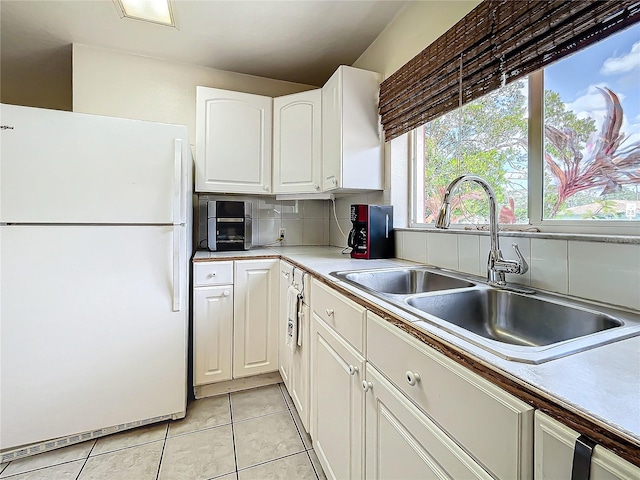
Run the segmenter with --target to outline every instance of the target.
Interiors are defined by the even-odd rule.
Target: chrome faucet
[[[476,175],[467,174],[457,178],[450,183],[445,192],[443,201],[435,223],[436,228],[445,229],[449,228],[450,222],[450,198],[453,193],[460,184],[465,181],[472,181],[479,184],[484,190],[489,198],[490,230],[491,243],[487,266],[487,278],[490,285],[502,288],[506,286],[505,273],[520,274],[525,274],[528,270],[528,265],[518,248],[517,243],[512,245],[518,258],[518,261],[505,260],[502,256],[499,246],[497,214],[497,205],[495,192],[485,179]]]

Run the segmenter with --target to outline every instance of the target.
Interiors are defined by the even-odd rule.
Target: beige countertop
[[[413,328],[464,354],[470,360],[501,375],[513,385],[514,383],[561,408],[587,419],[606,431],[618,436],[634,448],[640,448],[640,335],[536,365],[507,360],[472,344],[432,324],[382,301],[329,275],[332,271],[365,269],[417,264],[399,259],[371,260],[351,259],[348,255],[344,255],[341,248],[317,246],[259,248],[242,252],[217,252],[199,251],[194,256],[194,261],[204,261],[279,256],[298,265],[326,283],[333,284],[341,290],[351,293],[362,301],[379,307],[409,325],[409,330]]]

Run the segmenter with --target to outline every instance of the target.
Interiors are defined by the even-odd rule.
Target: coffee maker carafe
[[[374,259],[381,258],[389,258],[394,256],[393,211],[393,206],[359,204],[355,204],[351,206],[351,213],[350,218],[352,223],[352,227],[348,237],[348,246],[352,248],[351,255],[352,258]]]

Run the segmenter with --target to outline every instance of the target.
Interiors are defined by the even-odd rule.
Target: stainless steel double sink
[[[475,278],[430,267],[407,267],[370,270],[332,272],[332,276],[414,315],[419,319],[436,325],[459,337],[506,359],[529,363],[539,363],[640,334],[640,315],[630,312],[537,291],[527,294],[491,287]]]

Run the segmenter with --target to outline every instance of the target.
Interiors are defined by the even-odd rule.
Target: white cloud
[[[604,75],[611,75],[630,72],[640,68],[640,41],[633,44],[630,52],[619,57],[611,57],[605,60],[599,72]]]

